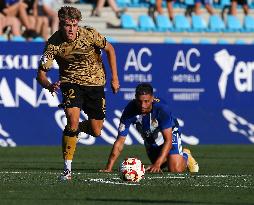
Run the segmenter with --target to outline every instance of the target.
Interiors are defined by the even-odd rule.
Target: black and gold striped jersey
[[[106,38],[102,35],[98,33],[95,29],[88,27],[78,27],[78,33],[77,38],[73,41],[69,42],[65,41],[62,36],[60,31],[58,31],[51,36],[48,41],[46,46],[42,57],[40,63],[40,69],[45,71],[49,71],[52,65],[54,58],[59,66],[60,79],[62,83],[75,83],[80,85],[91,86],[100,86],[105,85],[105,71],[101,56],[101,51],[106,45]]]

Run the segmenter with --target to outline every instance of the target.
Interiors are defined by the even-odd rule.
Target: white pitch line
[[[93,178],[91,179],[86,180],[84,181],[91,182],[89,181],[100,183],[110,184],[123,185],[134,186],[138,186],[141,184],[136,183],[122,182],[115,182],[108,180],[107,180],[100,178]]]
[[[187,177],[185,176],[155,176],[151,177],[144,177],[147,179],[184,179]]]
[[[51,175],[55,174],[59,174],[61,172],[41,172],[27,171],[0,171],[0,174],[39,174],[37,173],[44,174],[53,174]]]
[[[224,175],[226,174],[218,175],[220,174],[214,175],[198,175],[180,174],[176,175],[168,174],[164,174],[160,176],[146,176],[144,181],[148,181],[156,179],[187,179],[192,177],[201,178],[218,178],[216,179],[223,178],[236,178],[240,179],[241,178],[245,178],[244,180],[246,181],[248,177],[253,177],[254,175],[249,174],[239,175]],[[143,185],[139,183],[127,182],[123,182],[119,181],[118,173],[110,173],[109,175],[113,177],[114,178],[109,179],[89,177],[87,176],[91,175],[89,176],[96,174],[100,175],[100,173],[88,173],[74,172],[73,175],[79,175],[84,176],[87,178],[83,180],[88,183],[90,182],[93,183],[99,183],[108,184],[121,185],[134,186],[138,186]],[[26,171],[0,171],[0,175],[3,174],[34,174],[59,175],[60,172],[50,172],[42,171],[44,172]],[[250,188],[250,186],[244,185],[231,185],[223,184],[225,185],[208,184],[204,184],[196,183],[191,185],[191,186],[196,187],[214,187],[235,188]]]
[[[214,175],[202,175],[194,174],[196,175],[183,174],[179,174],[176,176],[164,174],[161,176],[150,176],[145,178],[148,179],[177,179],[181,178],[182,179],[187,177],[191,177],[191,176],[199,178],[229,178],[236,177],[234,178],[247,177],[254,177],[254,175],[247,174],[239,175],[229,175],[231,174],[225,175],[226,174],[218,175],[220,174]],[[42,171],[44,172],[26,171],[0,171],[0,174],[39,174],[37,173],[44,174],[51,174],[53,175],[61,173],[59,172],[50,172]],[[83,174],[89,175],[93,175],[96,173],[73,172],[74,175],[85,175]],[[110,173],[108,174],[117,176],[119,174],[115,173]],[[95,174],[100,174],[99,172]]]
[[[181,179],[188,178],[194,176],[192,177],[203,178],[232,178],[249,177],[254,177],[253,175],[199,175],[195,174],[197,175],[186,175],[172,176],[168,175],[158,176],[147,177],[145,178],[152,179]]]
[[[207,185],[201,184],[194,184],[190,186],[199,187],[217,187],[232,188],[250,188],[250,187],[242,185],[238,185],[234,186],[230,185],[222,185],[218,186],[214,185],[209,185],[205,184]]]

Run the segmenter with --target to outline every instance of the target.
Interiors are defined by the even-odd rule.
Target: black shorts
[[[65,84],[61,84],[61,88],[63,100],[62,105],[61,107],[68,108],[74,107],[78,107],[84,111],[88,116],[89,119],[103,120],[105,117],[106,106],[105,97],[104,87],[102,86],[82,86],[77,84],[67,83],[63,83]]]

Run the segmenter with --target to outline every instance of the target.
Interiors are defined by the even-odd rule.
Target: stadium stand
[[[110,7],[104,7],[99,17],[91,16],[91,11],[94,6],[94,2],[90,0],[80,0],[74,4],[62,3],[53,9],[57,11],[60,6],[65,5],[71,5],[80,9],[83,16],[81,26],[85,25],[94,27],[101,33],[108,37],[112,38],[114,42],[132,42],[163,43],[182,43],[184,40],[189,39],[194,43],[238,43],[237,39],[243,39],[247,43],[253,43],[254,21],[254,13],[252,10],[253,6],[250,6],[250,10],[249,15],[245,16],[242,9],[238,7],[238,15],[236,16],[229,15],[226,13],[225,18],[221,18],[223,8],[230,6],[230,0],[214,1],[213,7],[214,5],[215,14],[211,15],[202,7],[202,15],[195,15],[191,9],[189,15],[185,15],[188,7],[193,7],[195,1],[191,0],[174,1],[174,13],[175,15],[173,21],[170,21],[165,2],[163,5],[163,14],[161,15],[154,11],[155,0],[115,0],[120,8],[127,8],[127,11],[118,19]]]
[[[193,43],[192,39],[187,38],[183,38],[185,39],[182,39],[181,43],[186,44],[192,44]]]
[[[155,23],[154,22],[150,16],[143,14],[144,15],[140,15],[138,19],[139,28],[138,31],[146,31],[144,32],[151,31],[155,31],[156,29]]]
[[[242,30],[242,26],[240,20],[236,17],[238,16],[228,15],[226,21],[227,26],[227,30],[225,31],[232,32],[241,32]]]
[[[217,43],[220,44],[229,44],[229,42],[227,40],[223,39],[218,39]]]
[[[173,44],[171,43],[176,43],[173,39],[169,38],[166,38],[164,41],[164,43]]]
[[[221,18],[219,17],[221,16],[215,15],[211,15],[209,19],[209,28],[211,32],[221,32],[225,31],[226,26],[225,25],[225,24]]]
[[[7,38],[3,37],[5,36],[0,36],[0,42],[8,41],[7,40]]]
[[[198,15],[194,15],[194,13],[191,18],[192,18],[192,31],[195,32],[202,32],[207,31],[207,24],[202,17],[203,16]]]
[[[158,15],[155,17],[155,21],[157,26],[157,30],[162,32],[171,31],[173,30],[173,25],[172,23],[168,17],[164,15]]]
[[[131,15],[127,14],[123,14],[121,17],[121,27],[125,29],[133,29],[137,30],[138,28],[138,26],[136,22],[132,17]]]
[[[219,7],[217,8],[222,9],[226,8],[224,7],[229,7],[231,2],[229,1],[231,0],[220,0],[219,3]]]
[[[199,43],[202,44],[212,44],[212,42],[208,39],[202,38],[204,39],[200,39]]]
[[[175,26],[175,29],[173,29],[177,32],[183,32],[190,31],[191,28],[190,23],[187,18],[183,15],[182,14],[178,14],[174,17],[173,21]]]
[[[238,44],[243,45],[247,43],[242,39],[238,39],[233,43],[240,45]]]
[[[103,10],[102,16],[99,18],[94,18],[89,16],[89,12],[92,8],[92,4],[82,4],[76,5],[82,10],[85,15],[83,25],[89,25],[94,27],[107,36],[111,36],[119,42],[152,42],[150,43],[165,42],[165,38],[169,38],[176,42],[180,42],[185,38],[189,38],[195,43],[199,43],[203,39],[207,39],[212,43],[217,43],[219,38],[225,39],[229,42],[234,43],[238,38],[243,39],[247,42],[252,42],[252,34],[251,21],[254,24],[253,18],[249,18],[248,23],[244,23],[245,17],[241,9],[237,17],[241,23],[242,31],[229,32],[227,24],[227,18],[223,19],[221,18],[221,14],[224,4],[219,2],[214,4],[215,10],[215,14],[211,15],[204,11],[200,17],[201,19],[196,20],[193,14],[190,16],[184,16],[187,6],[185,3],[174,3],[174,9],[175,17],[172,23],[167,16],[167,10],[164,6],[164,15],[159,15],[155,12],[152,16],[150,12],[150,26],[147,27],[148,23],[144,23],[145,26],[141,26],[139,21],[141,16],[147,16],[144,18],[148,19],[149,9],[149,4],[144,0],[135,0],[135,3],[130,2],[127,10],[124,15],[128,15],[128,19],[132,19],[132,23],[123,24],[123,17],[119,20],[115,17],[110,8],[106,7]],[[176,24],[176,20],[178,15],[183,17],[187,23],[187,27],[182,28],[184,24]],[[107,25],[110,21],[110,26]],[[142,32],[138,31],[142,30]]]
[[[111,43],[116,43],[119,42],[115,39],[109,36],[106,36],[107,41]]]
[[[45,39],[41,37],[37,37],[33,39],[32,38],[32,42],[45,42]]]
[[[184,0],[184,4],[188,7],[193,7],[194,5],[194,0]]]
[[[11,39],[11,41],[20,42],[25,42],[26,40],[24,37],[20,36],[13,36]]]
[[[116,0],[116,4],[117,3],[119,7],[128,7],[132,5],[132,1],[130,0]]]
[[[254,32],[254,18],[251,16],[248,15],[244,17],[243,26],[245,32]]]

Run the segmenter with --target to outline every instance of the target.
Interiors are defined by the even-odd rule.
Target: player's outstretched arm
[[[112,172],[113,167],[115,163],[122,151],[124,146],[124,144],[126,137],[125,137],[119,136],[121,137],[118,137],[114,144],[109,157],[108,160],[107,164],[105,169],[99,171],[102,172]]]
[[[117,93],[120,87],[119,81],[118,78],[117,67],[115,51],[113,46],[108,42],[107,42],[105,47],[104,49],[106,52],[107,56],[111,71],[112,77],[111,82],[111,86],[113,93]]]
[[[172,146],[172,128],[167,128],[162,131],[162,134],[164,139],[164,143],[160,154],[154,164],[153,164],[146,169],[146,171],[154,173],[158,172],[162,172],[160,168],[162,164],[166,161],[168,154]]]

